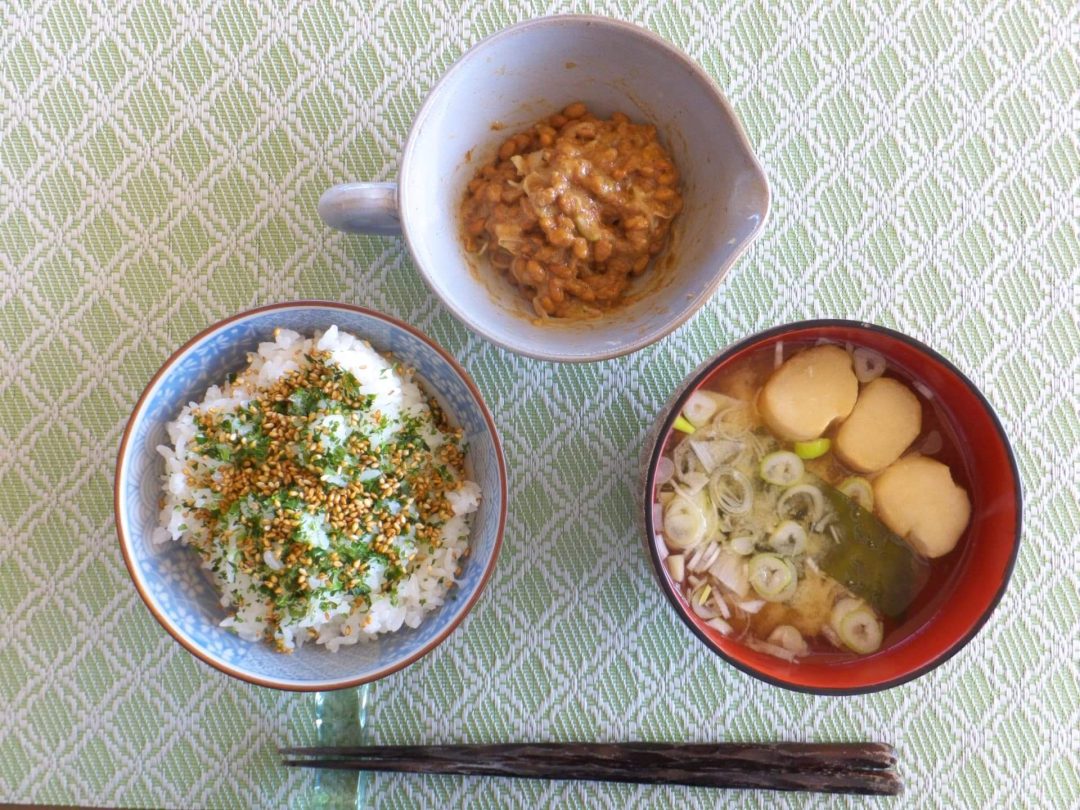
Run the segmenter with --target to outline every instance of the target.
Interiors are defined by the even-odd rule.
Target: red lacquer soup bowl
[[[918,677],[946,661],[973,638],[991,614],[1006,589],[1018,553],[1021,523],[1021,489],[1015,460],[1004,430],[986,399],[970,380],[939,354],[908,336],[873,324],[840,320],[815,320],[775,327],[734,345],[702,364],[684,383],[664,408],[647,447],[641,489],[646,546],[662,589],[681,619],[709,648],[740,669],[764,681],[790,689],[821,694],[860,694],[890,688]],[[791,662],[749,648],[734,635],[724,636],[693,611],[664,561],[669,552],[658,529],[655,504],[658,500],[657,463],[678,439],[673,426],[688,398],[737,366],[766,355],[780,357],[820,342],[862,347],[882,355],[893,373],[917,390],[945,440],[936,457],[948,464],[955,480],[968,491],[972,516],[954,551],[932,562],[929,580],[899,623],[887,632],[881,648],[865,657],[839,653],[807,656]]]

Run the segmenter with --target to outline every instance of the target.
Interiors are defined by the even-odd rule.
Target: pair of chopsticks
[[[331,747],[296,747],[279,749],[285,766],[353,770],[516,777],[521,778],[599,781],[875,795],[898,795],[902,789],[893,746],[883,743],[779,743],[771,744],[630,742],[626,743],[554,743],[474,745]]]

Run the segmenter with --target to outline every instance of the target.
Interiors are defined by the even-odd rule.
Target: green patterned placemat
[[[511,512],[503,555],[487,592],[463,627],[430,657],[374,687],[372,724],[376,741],[883,739],[897,744],[908,791],[904,800],[867,802],[761,794],[458,778],[378,777],[370,785],[374,807],[662,807],[720,804],[743,807],[1075,807],[1080,801],[1080,599],[1077,595],[1080,398],[1080,12],[1074,4],[650,2],[522,3],[93,2],[12,0],[0,6],[0,693],[0,800],[179,807],[283,807],[303,796],[311,777],[279,770],[273,748],[306,724],[304,699],[242,685],[194,661],[159,628],[132,589],[115,541],[111,507],[112,464],[122,426],[138,393],[165,357],[195,331],[244,307],[313,296],[365,304],[411,321],[452,350],[473,373],[501,426],[511,473]],[[946,665],[916,682],[875,696],[829,700],[785,692],[750,679],[710,655],[676,619],[653,584],[632,523],[631,487],[643,434],[670,389],[705,356],[758,328],[809,316],[855,316],[898,328],[934,345],[980,384],[1013,437],[1025,488],[1025,540],[1011,589],[979,637]],[[635,357],[565,368],[512,356],[467,333],[427,292],[398,241],[344,237],[321,226],[314,205],[325,186],[346,179],[392,180],[409,122],[429,87],[469,44],[517,19],[576,8],[633,19],[680,45],[715,77],[737,109],[773,183],[774,209],[766,230],[697,319]]]

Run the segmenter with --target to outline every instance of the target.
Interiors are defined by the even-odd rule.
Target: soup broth
[[[657,532],[667,548],[667,570],[694,612],[716,631],[756,649],[794,662],[807,656],[841,659],[870,654],[907,636],[948,580],[962,552],[962,537],[970,515],[969,480],[953,430],[923,383],[870,351],[845,345],[787,341],[752,352],[724,366],[686,400],[662,451],[654,493]]]

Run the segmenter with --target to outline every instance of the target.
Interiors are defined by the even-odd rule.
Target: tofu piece
[[[936,460],[914,454],[897,461],[876,477],[872,483],[875,501],[875,511],[886,526],[909,543],[915,551],[931,559],[942,556],[954,549],[968,524],[971,512],[970,500],[966,491],[954,482],[948,466]]]
[[[897,460],[921,432],[922,407],[916,395],[904,384],[894,379],[882,377],[872,381],[862,389],[853,409],[836,434],[834,450],[843,462],[858,472],[869,473],[884,469]]]
[[[822,436],[834,420],[846,418],[851,412],[858,396],[858,382],[854,373],[850,356],[842,347],[825,344],[801,351],[785,362],[772,374],[762,389],[757,402],[758,408],[768,428],[781,439],[792,441],[808,441]]]

